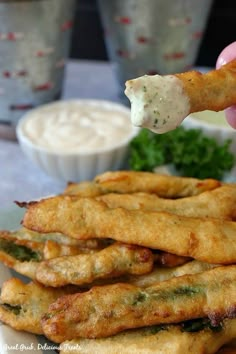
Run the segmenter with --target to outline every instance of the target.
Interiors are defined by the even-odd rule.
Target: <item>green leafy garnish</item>
[[[144,129],[130,142],[130,157],[129,164],[131,169],[138,171],[152,171],[155,167],[167,164],[172,164],[179,173],[183,176],[193,177],[202,179],[207,178],[213,178],[221,180],[226,172],[231,170],[234,164],[234,157],[230,150],[231,140],[227,140],[220,145],[214,138],[206,137],[200,129],[186,129],[182,127],[178,128],[168,133],[159,135]]]

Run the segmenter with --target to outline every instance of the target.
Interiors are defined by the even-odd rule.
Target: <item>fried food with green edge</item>
[[[60,354],[122,354],[203,354],[215,354],[219,348],[236,336],[236,319],[223,321],[221,328],[214,331],[208,327],[204,327],[194,332],[184,331],[184,325],[153,326],[141,329],[125,331],[114,336],[106,338],[92,339],[76,339],[62,343],[60,347]],[[222,352],[222,353],[229,354],[234,352]]]
[[[83,248],[89,248],[94,249],[101,248],[107,245],[107,242],[104,240],[93,239],[85,240],[77,240],[67,236],[60,233],[41,233],[35,232],[26,228],[23,227],[15,231],[11,231],[11,232],[7,230],[0,231],[1,236],[2,235],[6,234],[8,237],[12,237],[13,239],[22,240],[26,240],[36,242],[40,242],[40,243],[48,241],[52,241],[59,244],[71,246],[77,246]],[[18,204],[17,201],[16,204]]]
[[[68,183],[68,184],[63,193],[63,194],[68,195],[76,195],[82,197],[94,197],[98,196],[102,194],[102,191],[99,186],[92,181],[84,181],[86,182],[74,183]]]
[[[23,219],[23,225],[28,228],[40,232],[60,232],[72,237],[79,239],[100,238],[111,238],[117,241],[160,250],[181,256],[190,257],[208,263],[231,264],[236,262],[236,244],[235,240],[236,230],[236,222],[213,218],[197,218],[181,216],[164,212],[137,210],[129,210],[122,208],[109,209],[102,201],[98,201],[92,198],[79,198],[71,196],[58,196],[22,205],[28,207]]]
[[[222,183],[214,179],[208,179],[202,180],[194,178],[164,175],[150,172],[136,171],[115,171],[113,172],[109,171],[95,177],[94,182],[98,185],[102,192],[101,194],[110,192],[123,193],[131,193],[140,192],[153,193],[165,198],[178,198],[196,195],[205,191],[214,189],[220,186]]]
[[[156,283],[170,279],[174,277],[177,277],[188,274],[196,274],[216,267],[220,265],[215,265],[201,262],[194,260],[186,263],[185,264],[170,268],[165,267],[161,267],[156,264],[153,269],[150,273],[142,275],[130,275],[125,278],[125,282],[135,285],[139,287],[147,287],[156,284]]]
[[[36,272],[36,279],[41,283],[47,286],[58,287],[70,284],[79,285],[88,284],[94,282],[95,280],[112,278],[127,274],[143,274],[148,273],[153,269],[154,257],[152,253],[149,249],[133,245],[129,245],[121,243],[115,243],[93,254],[83,254],[72,256],[59,257],[49,260],[41,262]]]
[[[120,283],[94,287],[87,292],[62,297],[49,306],[48,312],[42,318],[42,325],[44,333],[49,339],[55,342],[61,342],[79,337],[90,338],[108,337],[127,329],[163,324],[176,323],[199,318],[209,318],[212,326],[218,326],[224,318],[236,318],[236,266],[223,266],[192,275],[185,275],[158,283],[146,288],[141,288],[130,284]]]
[[[3,283],[0,299],[0,321],[17,330],[21,330],[37,334],[43,334],[41,323],[41,316],[48,310],[48,306],[61,296],[67,294],[73,293],[79,289],[72,287],[68,287],[56,289],[43,286],[37,283],[31,282],[25,285],[19,278],[11,278]]]
[[[28,277],[32,279],[36,279],[36,271],[38,267],[43,260],[51,259],[56,257],[83,254],[90,254],[95,252],[95,249],[85,248],[83,249],[76,245],[71,245],[59,243],[51,240],[47,240],[43,242],[37,242],[30,240],[22,238],[16,238],[17,234],[5,231],[1,232],[0,230],[0,262],[9,267],[13,269],[19,273]]]
[[[191,217],[205,217],[222,218],[230,220],[236,220],[236,210],[235,206],[236,202],[236,186],[230,185],[224,185],[211,191],[207,191],[203,192],[198,195],[189,197],[174,199],[169,199],[161,198],[154,194],[142,193],[124,194],[110,193],[98,197],[95,199],[103,201],[109,208],[115,208],[120,207],[131,210],[136,209],[141,209],[151,211],[161,211]]]
[[[213,179],[207,179],[201,180],[196,178],[161,175],[156,173],[139,171],[109,171],[95,177],[93,181],[89,182],[89,181],[78,183],[69,183],[63,194],[68,195],[76,195],[82,197],[95,197],[109,193],[136,193],[138,192],[153,193],[161,197],[168,198],[177,198],[197,195],[205,191],[215,189],[221,185],[220,181]]]

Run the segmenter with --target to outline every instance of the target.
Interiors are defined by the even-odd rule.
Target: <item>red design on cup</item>
[[[139,36],[138,38],[137,36],[137,42],[143,44],[145,44],[149,42],[149,39],[148,38],[143,36]]]
[[[188,24],[192,22],[192,21],[191,17],[186,17],[185,19],[185,23]]]
[[[10,78],[11,77],[11,73],[9,71],[5,71],[1,74],[6,78]]]
[[[186,54],[183,52],[175,52],[171,53],[168,53],[164,55],[164,58],[167,60],[173,60],[180,59],[184,58]]]
[[[21,111],[28,110],[34,108],[34,105],[30,103],[26,104],[14,104],[10,105],[9,109],[13,111],[19,110]]]
[[[11,32],[10,31],[7,35],[7,39],[11,41],[15,41],[16,39],[15,33]]]
[[[53,84],[52,82],[48,82],[40,85],[38,85],[34,87],[34,91],[45,91],[49,90],[53,88]]]
[[[36,51],[35,56],[39,57],[43,57],[48,55],[54,52],[54,48],[48,47],[50,48],[44,48],[46,49]]]
[[[56,68],[61,68],[65,66],[65,59],[60,59],[62,60],[57,61],[55,65]]]
[[[71,20],[67,20],[69,21],[65,21],[61,26],[61,30],[63,31],[66,31],[72,28],[73,26],[73,21]]]
[[[4,40],[15,41],[23,38],[24,37],[23,33],[19,32],[8,32],[6,33],[0,33],[0,40]]]
[[[29,75],[28,74],[26,70],[20,70],[22,71],[18,71],[16,74],[17,76],[22,77]]]
[[[193,33],[192,36],[194,39],[198,39],[202,37],[203,36],[203,32],[201,31],[197,31]]]
[[[15,72],[5,71],[2,73],[3,77],[8,78],[23,77],[28,75],[28,72],[25,70],[20,70]]]
[[[116,52],[118,56],[122,57],[123,58],[131,58],[131,54],[127,51],[126,50],[118,49]]]
[[[117,16],[114,18],[115,22],[116,22],[127,25],[131,24],[131,22],[132,22],[130,17],[124,16]]]

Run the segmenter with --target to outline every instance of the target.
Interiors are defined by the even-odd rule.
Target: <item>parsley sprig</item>
[[[221,180],[226,172],[230,171],[234,164],[234,157],[230,150],[231,140],[227,140],[221,144],[214,139],[204,135],[200,129],[186,129],[182,127],[178,128],[165,134],[159,135],[151,132],[143,128],[138,135],[130,142],[130,155],[129,164],[131,169],[141,171],[152,171],[155,167],[167,164],[173,164],[176,169],[182,176],[186,176],[200,178],[213,178]]]

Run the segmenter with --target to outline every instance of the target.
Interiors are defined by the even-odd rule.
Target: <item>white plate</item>
[[[55,354],[56,352],[54,348],[58,350],[59,346],[46,340],[44,336],[38,336],[24,332],[16,331],[5,325],[0,322],[0,354],[16,354],[20,353],[31,354]],[[0,211],[0,230],[6,229],[7,230],[12,230],[16,229],[20,227],[20,222],[25,211],[25,210],[15,206],[10,209]],[[0,263],[0,286],[6,280],[13,276],[17,276],[15,272],[9,269]]]

